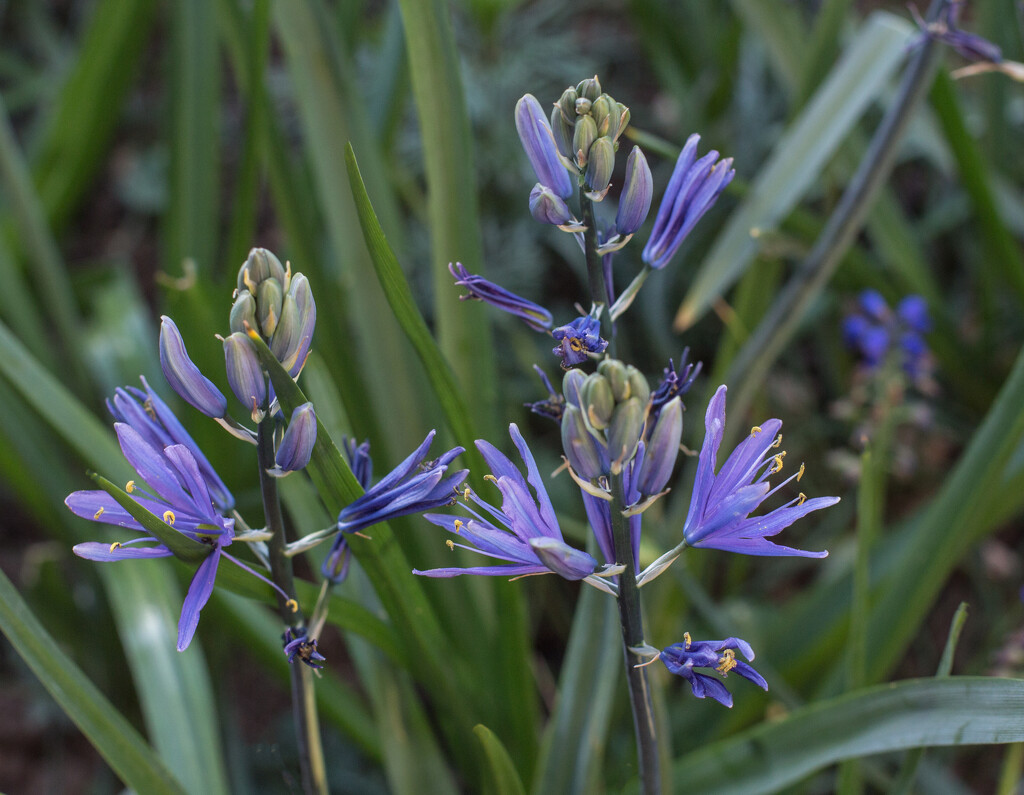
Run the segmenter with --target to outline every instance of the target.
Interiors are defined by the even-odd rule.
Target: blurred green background
[[[618,355],[656,377],[687,345],[705,369],[689,398],[684,444],[700,448],[705,400],[726,380],[733,435],[770,416],[783,418],[790,462],[807,461],[806,493],[842,495],[841,505],[790,529],[787,544],[831,551],[824,563],[695,552],[645,592],[650,642],[735,635],[750,640],[773,690],[766,695],[734,679],[735,710],[694,700],[683,683],[656,672],[680,788],[701,765],[687,754],[745,728],[863,685],[935,674],[958,603],[971,603],[952,672],[1019,677],[1024,667],[1020,513],[1024,503],[1024,372],[1018,358],[1024,325],[1024,158],[1024,90],[1001,74],[950,79],[959,57],[941,52],[894,150],[894,164],[832,272],[802,270],[896,95],[916,31],[903,4],[836,0],[635,0],[616,2],[229,0],[6,0],[0,13],[0,565],[58,645],[145,736],[188,791],[297,792],[285,664],[271,612],[219,589],[187,654],[173,651],[174,625],[189,570],[175,562],[106,567],[75,559],[70,546],[105,532],[71,516],[61,503],[95,468],[115,480],[125,476],[102,400],[143,373],[170,400],[155,354],[160,314],[173,315],[198,365],[224,389],[221,344],[236,271],[252,245],[268,247],[311,279],[319,310],[313,357],[301,383],[333,437],[370,438],[379,477],[438,426],[445,443],[457,443],[424,369],[378,285],[351,194],[343,146],[350,141],[379,221],[456,380],[474,432],[507,449],[506,424],[518,421],[546,473],[558,467],[558,428],[522,407],[546,396],[530,365],[558,376],[549,343],[513,320],[459,300],[446,265],[455,260],[569,319],[586,288],[585,268],[572,237],[530,219],[526,200],[534,179],[513,128],[513,105],[527,91],[547,105],[569,84],[597,73],[605,90],[631,108],[631,138],[648,152],[659,200],[677,151],[690,133],[736,161],[737,179],[620,324]],[[517,774],[533,791],[619,791],[632,777],[634,748],[615,629],[606,601],[552,577],[516,582],[420,581],[435,668],[408,657],[400,621],[382,610],[366,577],[354,573],[341,597],[366,606],[384,628],[335,627],[320,641],[330,668],[319,689],[332,785],[339,792],[496,789],[469,728],[483,722],[507,749]],[[121,784],[6,641],[0,650],[0,788],[13,792],[111,792]],[[867,384],[841,340],[840,320],[869,286],[894,303],[909,292],[924,295],[933,318],[934,381],[895,395]],[[1020,774],[1020,746],[929,752],[917,770],[920,792],[994,791]],[[179,414],[256,525],[260,500],[249,451],[185,405]],[[961,23],[1023,58],[1020,8],[1011,0],[969,3]],[[688,506],[690,466],[683,466],[672,495],[645,516],[645,559],[675,544]],[[393,525],[407,567],[426,568],[450,554],[426,523],[411,518]],[[286,510],[299,533],[333,521],[306,480],[285,480]],[[564,475],[550,484],[567,536],[581,543],[587,532],[575,489]],[[851,773],[888,792],[909,763],[890,753]],[[620,289],[635,271],[651,221],[616,259]],[[782,325],[764,323],[782,290],[800,288],[801,302]],[[889,441],[861,472],[862,440],[885,427]],[[804,780],[802,792],[829,791],[836,783],[834,767]],[[815,767],[858,754],[853,744]],[[800,753],[775,749],[781,769]]]

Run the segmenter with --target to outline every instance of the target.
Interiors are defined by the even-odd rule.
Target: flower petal
[[[220,556],[220,547],[215,547],[211,553],[197,568],[184,601],[178,627],[177,651],[181,652],[187,649],[195,633],[200,617],[200,612],[207,602],[213,590]]]

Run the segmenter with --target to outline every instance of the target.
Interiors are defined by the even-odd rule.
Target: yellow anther
[[[750,435],[755,437],[758,433],[762,432],[762,428],[756,425],[751,428]]]
[[[735,659],[735,652],[731,649],[725,649],[722,656],[718,661],[719,665],[715,670],[724,677],[738,665]]]
[[[785,451],[784,451],[773,457],[773,463],[772,472],[779,472],[783,467],[783,459],[785,455]]]
[[[496,485],[497,485],[497,478],[492,474],[488,474],[484,476],[484,480],[488,480],[492,482]]]
[[[685,632],[683,638],[684,636],[684,648],[689,649],[692,641],[690,633]]]
[[[135,480],[131,480],[126,483],[125,490],[128,493],[132,493],[135,489]]]
[[[454,532],[459,533],[464,524],[459,518],[454,521]]]
[[[156,413],[153,405],[152,400],[147,398],[147,399],[143,404],[144,412],[154,420],[156,420]]]
[[[98,520],[103,514],[105,510],[105,508],[104,507],[100,507],[94,514],[93,518],[95,519],[93,520]]]
[[[805,494],[801,492],[798,497],[797,505],[802,505],[806,500],[807,499]]]
[[[114,551],[122,546],[120,542],[113,542],[110,546],[109,550],[110,552],[114,552]]]
[[[170,510],[166,510],[163,515],[163,520],[168,524],[172,526],[174,525],[176,519],[175,514]]]
[[[783,434],[779,433],[775,441],[772,445],[772,448],[777,448],[781,445],[782,439],[782,435]]]
[[[805,471],[805,467],[804,463],[801,463],[799,470],[796,477],[797,482],[800,481]]]
[[[450,550],[454,551],[455,544],[454,543],[451,539],[447,539],[445,543],[447,543],[446,544]]]
[[[575,352],[579,352],[583,349],[583,345],[582,341],[578,338],[573,337],[569,339],[569,345],[571,350]]]
[[[288,599],[284,605],[293,613],[298,612],[299,605],[295,599]]]
[[[471,489],[467,486],[462,493],[462,499],[468,502],[470,498],[471,493]]]

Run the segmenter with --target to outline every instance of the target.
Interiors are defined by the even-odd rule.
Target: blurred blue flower
[[[719,153],[714,150],[697,160],[696,153],[700,136],[695,134],[690,136],[680,154],[658,211],[652,233],[642,253],[642,260],[652,268],[659,269],[667,265],[693,227],[710,208],[735,175],[731,157],[718,161]]]
[[[446,529],[468,544],[447,541],[449,548],[459,546],[504,561],[502,565],[461,568],[442,568],[413,572],[428,577],[446,578],[467,574],[510,577],[554,572],[567,579],[580,580],[595,572],[598,563],[593,557],[566,544],[561,533],[554,510],[531,452],[516,425],[510,424],[510,435],[526,467],[526,478],[508,458],[488,442],[479,439],[476,444],[492,472],[486,478],[494,483],[502,495],[502,505],[500,510],[480,498],[468,488],[463,496],[480,508],[480,513],[467,505],[463,506],[472,517],[467,521],[452,515],[428,514],[424,517],[432,523]]]
[[[468,295],[460,296],[462,300],[480,300],[518,317],[536,331],[548,331],[553,323],[551,313],[542,307],[507,290],[479,276],[470,274],[461,263],[449,264],[449,269],[456,280],[454,284],[468,288]]]
[[[583,316],[563,326],[558,327],[552,331],[552,335],[559,344],[551,352],[561,357],[561,364],[564,370],[588,360],[590,354],[601,354],[608,346],[608,342],[599,336],[601,325],[599,320],[590,316]]]
[[[152,491],[140,495],[142,485],[132,481],[127,489],[138,504],[190,539],[209,546],[210,552],[197,568],[187,593],[179,620],[177,649],[182,652],[188,647],[197,627],[201,611],[213,590],[218,564],[222,556],[281,592],[273,583],[224,551],[234,538],[234,520],[223,516],[214,504],[209,484],[188,443],[172,444],[162,448],[153,444],[131,425],[118,421],[114,426],[123,453],[141,480]],[[134,559],[170,557],[173,553],[155,537],[147,535],[141,524],[105,491],[74,491],[64,502],[77,517],[134,530],[145,534],[129,541],[112,543],[88,542],[76,545],[73,550],[76,555],[94,561],[107,562]]]
[[[845,344],[859,354],[868,370],[877,369],[891,353],[898,353],[903,370],[913,379],[927,374],[930,368],[931,357],[923,335],[930,331],[931,324],[926,301],[921,296],[911,295],[904,297],[893,312],[883,297],[875,290],[867,289],[860,294],[856,310],[843,319],[842,333]]]
[[[712,668],[724,678],[731,672],[738,674],[764,689],[768,689],[767,682],[758,672],[745,662],[736,659],[736,650],[751,662],[755,656],[750,644],[734,636],[720,641],[691,641],[687,632],[684,642],[670,645],[660,653],[660,658],[671,673],[681,676],[689,682],[694,696],[704,698],[709,696],[730,709],[733,704],[732,696],[722,683],[712,676],[697,672],[694,668]]]
[[[827,551],[813,552],[778,545],[768,540],[806,514],[839,503],[839,497],[823,497],[807,500],[803,494],[762,516],[749,516],[765,499],[787,484],[802,477],[804,468],[772,489],[767,481],[769,476],[781,470],[785,451],[775,452],[781,442],[781,420],[771,419],[754,428],[730,455],[716,476],[714,471],[725,424],[726,389],[724,385],[719,387],[709,404],[706,415],[706,433],[700,454],[690,506],[683,532],[685,543],[692,547],[711,548],[758,556],[783,556],[826,557]]]

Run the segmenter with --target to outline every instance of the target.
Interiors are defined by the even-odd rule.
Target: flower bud
[[[245,332],[235,332],[223,340],[227,378],[232,391],[241,403],[255,415],[266,401],[266,380],[257,353]]]
[[[649,213],[653,194],[653,181],[650,168],[642,151],[638,146],[634,146],[627,159],[625,178],[615,222],[615,231],[621,235],[632,235],[640,228]]]
[[[596,123],[591,116],[581,116],[577,121],[573,138],[573,150],[576,163],[581,168],[586,166],[591,146],[598,136]]]
[[[575,110],[577,115],[581,116],[589,114],[591,111],[592,104],[591,100],[584,97],[579,97],[575,103]]]
[[[588,429],[580,409],[570,405],[566,407],[561,424],[561,431],[563,450],[570,465],[578,476],[586,480],[591,480],[608,473],[609,468],[607,451],[604,446]]]
[[[277,467],[286,472],[299,470],[307,466],[312,454],[317,434],[317,422],[313,404],[308,402],[293,410],[291,418],[275,456],[275,463]]]
[[[573,158],[572,145],[572,141],[574,129],[574,121],[567,121],[564,115],[564,112],[557,103],[552,110],[550,118],[552,131],[556,144],[558,152],[563,156],[571,160]],[[575,118],[575,112],[572,117]]]
[[[247,289],[254,293],[259,284],[268,279],[277,279],[283,286],[286,281],[286,271],[277,257],[267,249],[261,248],[253,248],[240,269],[237,279],[237,287],[239,291]]]
[[[683,410],[681,398],[676,397],[664,405],[649,439],[642,467],[637,480],[637,489],[644,495],[653,495],[662,491],[670,478],[678,455],[683,427]]]
[[[284,300],[281,317],[274,335],[270,342],[271,351],[293,378],[300,372],[309,350],[315,326],[316,314],[315,304],[309,282],[303,274],[298,273],[293,276],[289,290]]]
[[[581,81],[576,88],[576,92],[579,97],[584,97],[592,101],[597,99],[602,93],[600,83],[596,75],[595,77]]]
[[[562,389],[564,398],[569,404],[581,409],[582,404],[580,393],[583,384],[587,377],[585,373],[578,369],[574,368],[566,371],[563,378]]]
[[[575,88],[569,87],[564,91],[556,105],[562,118],[570,127],[574,126],[577,114],[575,109],[578,96]]]
[[[555,573],[569,580],[580,580],[592,574],[597,568],[597,560],[587,553],[576,549],[554,538],[543,536],[528,539],[530,546],[541,562]]]
[[[628,374],[625,366],[621,361],[613,359],[606,359],[598,365],[597,371],[607,379],[609,383],[616,402],[621,402],[630,397],[629,390]]]
[[[559,226],[576,221],[566,202],[549,189],[540,183],[537,183],[531,192],[529,205],[532,216],[539,222]]]
[[[650,397],[650,388],[646,378],[638,369],[631,365],[627,365],[627,376],[629,383],[629,396],[638,398],[645,406]]]
[[[517,103],[515,111],[516,127],[522,144],[539,182],[549,188],[563,199],[568,198],[573,192],[573,186],[568,172],[559,157],[555,139],[548,121],[538,101],[531,94],[526,94]]]
[[[645,418],[645,403],[636,397],[632,397],[616,406],[607,432],[608,436],[608,454],[611,459],[617,461],[625,461],[631,459],[640,440]]]
[[[615,102],[606,94],[602,94],[591,106],[590,113],[594,119],[600,136],[606,135],[609,127],[609,118],[611,111],[615,110]]]
[[[582,385],[580,392],[581,408],[586,411],[586,415],[592,427],[596,430],[604,430],[610,421],[616,404],[608,381],[597,372],[588,376]]]
[[[609,138],[602,137],[593,142],[589,151],[587,168],[585,174],[585,182],[589,189],[603,198],[603,193],[607,190],[614,169],[615,159],[614,145]]]
[[[238,295],[231,309],[229,323],[231,332],[245,332],[245,324],[254,329],[259,329],[256,318],[256,300],[248,290],[244,289]]]
[[[266,340],[272,338],[281,317],[284,294],[281,282],[275,279],[267,279],[258,284],[256,294],[256,316],[259,323],[259,329],[262,335]]]
[[[196,409],[210,417],[221,418],[225,416],[227,409],[227,399],[214,384],[204,376],[188,356],[182,337],[177,327],[169,317],[163,315],[159,343],[159,354],[161,367],[169,384],[182,398]]]
[[[617,109],[617,120],[616,114],[612,113],[608,135],[613,141],[617,142],[620,137],[629,125],[630,117],[630,111],[628,107],[621,103],[616,103]]]

